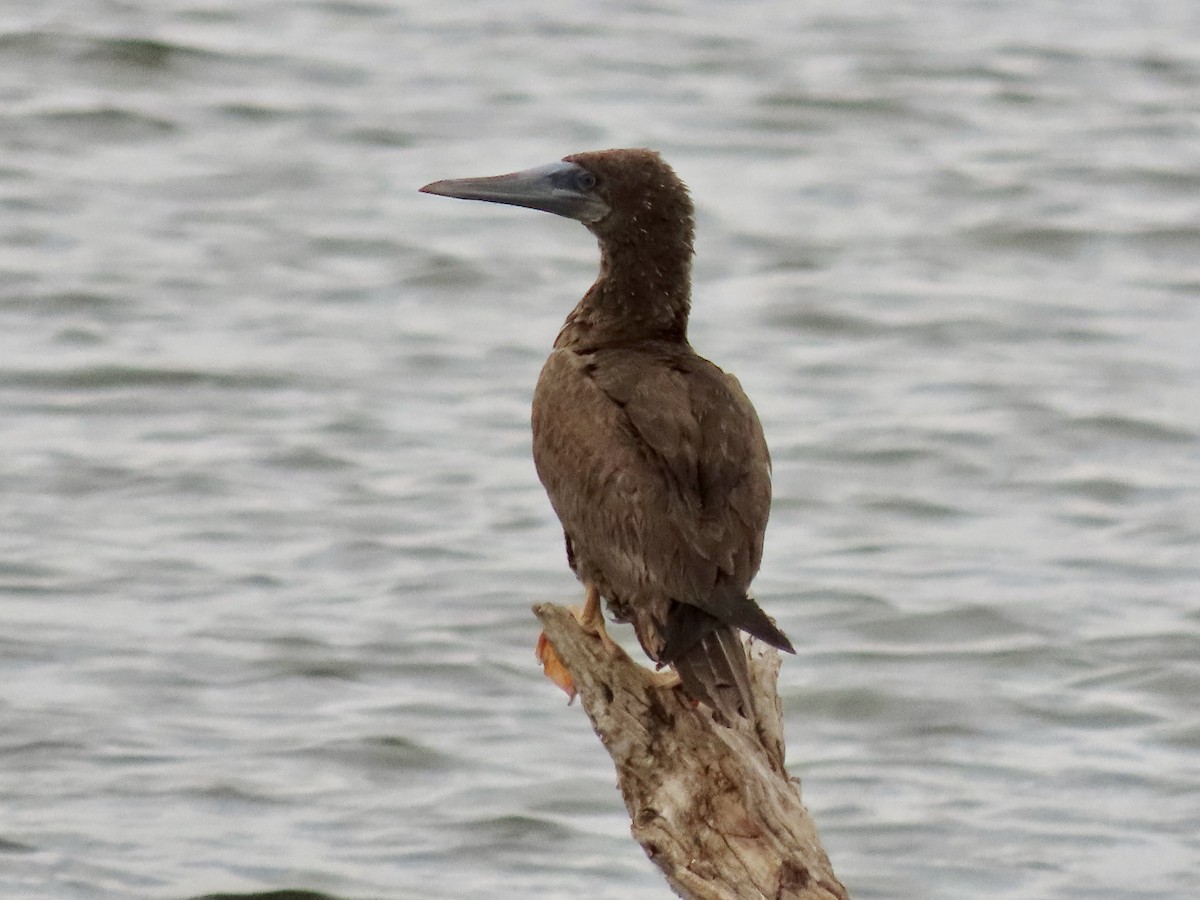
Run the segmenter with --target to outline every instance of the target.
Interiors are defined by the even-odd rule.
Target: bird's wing
[[[540,377],[534,405],[534,453],[538,471],[581,564],[603,573],[603,581],[614,594],[635,603],[671,599],[698,606],[720,617],[729,594],[743,596],[759,565],[770,500],[770,462],[758,417],[737,381],[704,359],[673,349],[603,349],[586,355],[562,348],[551,355]]]

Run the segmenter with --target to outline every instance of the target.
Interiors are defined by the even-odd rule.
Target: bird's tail
[[[683,689],[692,698],[710,707],[731,724],[740,716],[753,720],[755,713],[747,655],[738,631],[695,608],[683,607],[681,611],[687,616],[698,615],[708,620],[702,635],[686,649],[676,655],[674,659],[668,660],[679,675]]]

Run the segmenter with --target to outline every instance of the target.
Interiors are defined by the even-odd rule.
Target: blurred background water
[[[1192,0],[839,2],[434,3],[373,0],[5,0],[0,19],[0,889],[5,898],[171,898],[296,887],[344,898],[657,898],[668,890],[632,839],[605,751],[534,665],[532,603],[579,598],[528,452],[528,408],[534,379],[561,320],[595,275],[595,243],[581,227],[549,216],[417,195],[430,179],[511,171],[590,148],[656,146],[692,186],[699,209],[693,344],[739,376],[760,410],[775,456],[776,498],[758,597],[800,647],[782,668],[790,758],[838,873],[856,898],[1182,898],[1200,890],[1200,15]]]

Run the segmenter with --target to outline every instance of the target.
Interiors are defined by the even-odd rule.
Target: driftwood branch
[[[775,688],[780,658],[775,650],[752,640],[750,652],[758,722],[739,721],[730,726],[715,723],[709,711],[690,702],[679,690],[662,685],[662,678],[620,652],[612,653],[564,607],[546,604],[533,607],[560,661],[571,674],[585,710],[615,764],[619,786],[632,821],[632,833],[678,895],[686,900],[833,900],[850,900],[818,840],[815,825],[801,801],[799,783],[785,772],[781,705]]]

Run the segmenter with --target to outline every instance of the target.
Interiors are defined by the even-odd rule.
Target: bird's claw
[[[599,638],[606,651],[611,655],[620,652],[620,647],[608,634],[603,615],[598,613],[593,616],[589,616],[587,609],[581,611],[575,607],[570,607],[571,611],[578,623],[584,631]]]
[[[600,591],[593,585],[587,584],[585,603],[583,611],[571,606],[571,610],[577,621],[584,630],[599,637],[605,649],[611,656],[620,652],[620,648],[608,635],[604,618]]]
[[[672,669],[664,671],[656,671],[650,674],[650,683],[653,687],[664,690],[673,690],[681,686],[681,677]]]

